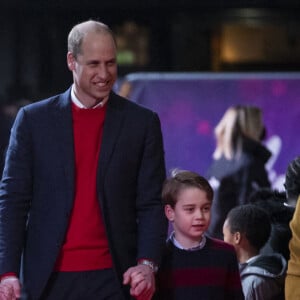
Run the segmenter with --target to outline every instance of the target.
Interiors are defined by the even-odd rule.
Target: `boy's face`
[[[241,254],[240,254],[243,249],[245,244],[244,243],[245,239],[244,239],[243,235],[240,234],[240,232],[231,233],[228,219],[226,219],[223,226],[223,231],[224,241],[227,243],[232,245],[235,249],[237,256],[238,259],[240,263],[244,261],[241,261]]]
[[[201,240],[203,234],[208,228],[210,221],[211,201],[208,200],[206,193],[198,188],[194,187],[189,187],[184,189],[179,193],[176,204],[174,209],[169,205],[165,205],[165,213],[169,221],[171,221],[173,224],[175,235],[176,240],[185,248],[190,248],[198,245]]]
[[[223,226],[223,234],[224,240],[225,242],[230,244],[234,246],[235,246],[234,237],[234,233],[233,235],[230,231],[230,227],[229,224],[228,219],[226,219]]]

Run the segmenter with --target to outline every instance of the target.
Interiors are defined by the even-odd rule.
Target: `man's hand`
[[[7,276],[2,279],[0,285],[0,300],[15,300],[20,298],[21,296],[21,285],[18,278],[14,276]]]
[[[130,294],[138,300],[150,300],[152,297],[155,291],[155,283],[154,272],[149,266],[140,264],[140,265],[135,266],[128,269],[123,275],[123,284],[130,284],[131,288],[130,289]]]

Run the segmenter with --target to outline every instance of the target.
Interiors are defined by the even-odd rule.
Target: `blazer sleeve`
[[[148,122],[145,136],[144,149],[142,156],[138,177],[137,198],[138,235],[138,259],[145,258],[153,259],[156,263],[160,262],[162,250],[166,240],[167,230],[167,221],[164,215],[163,206],[161,200],[161,193],[162,185],[166,175],[165,167],[163,141],[160,123],[159,119],[156,113],[152,113],[152,116]]]
[[[32,177],[31,173],[32,167],[32,154],[30,138],[25,110],[21,109],[17,116],[11,131],[11,135],[6,157],[6,162],[0,188],[0,274],[11,272],[19,273],[21,256],[25,234],[26,223],[31,199],[32,185]]]

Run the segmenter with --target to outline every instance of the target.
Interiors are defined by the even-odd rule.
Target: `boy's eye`
[[[204,206],[203,211],[207,212],[210,211],[210,207],[208,206],[206,207],[205,208]]]

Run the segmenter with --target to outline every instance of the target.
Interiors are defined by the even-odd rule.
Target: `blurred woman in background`
[[[220,121],[215,128],[216,148],[213,154],[213,161],[206,175],[215,191],[214,200],[212,206],[212,218],[208,233],[213,237],[223,239],[222,228],[226,216],[230,209],[238,205],[247,204],[249,195],[255,190],[262,187],[270,187],[268,176],[265,166],[272,153],[261,143],[265,135],[265,128],[262,116],[262,112],[258,107],[252,106],[234,106],[227,109]]]

